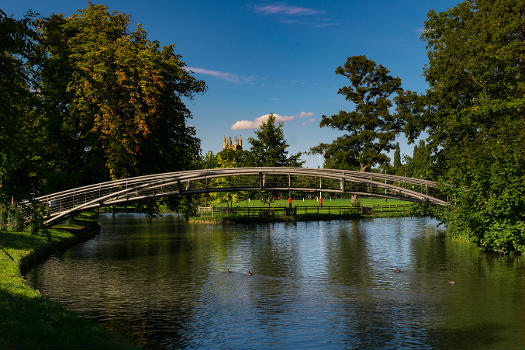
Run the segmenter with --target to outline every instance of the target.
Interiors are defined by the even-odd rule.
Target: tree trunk
[[[369,166],[370,165],[366,164],[360,163],[360,170],[361,172],[365,172]]]

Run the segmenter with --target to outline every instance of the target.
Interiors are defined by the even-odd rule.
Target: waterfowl
[[[249,269],[248,274],[248,276],[252,276],[253,275],[251,271]]]
[[[454,285],[457,283],[453,280],[448,280],[448,284],[450,285]]]
[[[396,273],[400,273],[402,271],[398,269],[395,270]]]
[[[226,273],[227,271],[227,273],[231,273],[230,269],[227,269]]]

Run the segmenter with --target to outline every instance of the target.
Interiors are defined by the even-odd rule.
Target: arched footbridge
[[[426,180],[378,173],[328,169],[272,167],[252,167],[250,168],[227,168],[192,170],[149,175],[110,181],[76,188],[38,197],[35,200],[48,207],[48,215],[45,219],[45,224],[49,225],[60,221],[67,217],[88,209],[139,200],[175,195],[218,192],[255,191],[306,191],[344,193],[363,196],[400,199],[440,206],[447,206],[448,202],[444,199],[435,182]]]

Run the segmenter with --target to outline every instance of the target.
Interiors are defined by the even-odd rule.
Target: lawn
[[[407,201],[392,199],[385,200],[384,198],[359,198],[359,204],[363,206],[386,205],[410,205],[413,203]],[[233,206],[240,207],[268,207],[267,203],[260,200],[251,199],[253,200],[244,200],[233,204]],[[350,199],[335,199],[323,198],[322,206],[350,206],[351,204]],[[319,202],[315,199],[305,199],[300,198],[292,200],[292,206],[319,206]],[[288,198],[280,199],[282,198],[271,201],[271,207],[283,207],[288,206]],[[227,204],[222,205],[213,205],[216,206],[227,206]]]

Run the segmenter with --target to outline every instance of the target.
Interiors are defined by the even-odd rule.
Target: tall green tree
[[[411,140],[423,132],[427,132],[429,142],[441,170],[442,180],[449,184],[449,197],[455,199],[446,214],[447,225],[450,232],[468,238],[493,251],[525,253],[525,121],[523,117],[525,110],[525,24],[525,3],[520,0],[467,0],[450,9],[439,13],[432,11],[428,13],[422,38],[427,44],[429,62],[424,69],[424,75],[430,87],[424,96],[409,94],[402,95],[401,112],[407,120],[405,131]]]
[[[396,143],[394,155],[393,165],[394,169],[396,172],[400,170],[402,166],[401,159],[400,148],[399,143]]]
[[[429,145],[426,145],[424,140],[420,140],[418,144],[414,146],[412,157],[406,156],[404,158],[405,162],[404,167],[404,175],[410,177],[425,179],[433,179],[433,163],[431,155],[432,151]]]
[[[255,137],[251,137],[247,140],[251,145],[250,151],[253,161],[253,166],[276,167],[294,167],[301,166],[303,162],[299,160],[302,153],[300,153],[293,155],[288,155],[287,149],[289,146],[284,137],[283,126],[282,122],[276,125],[276,120],[274,115],[271,112],[268,118],[255,132]]]
[[[96,176],[118,178],[154,172],[187,168],[191,162],[197,160],[200,149],[200,142],[195,136],[195,130],[185,124],[191,114],[181,99],[205,91],[205,84],[189,75],[180,56],[174,53],[174,45],[162,46],[157,42],[148,40],[146,33],[139,24],[133,31],[129,30],[130,16],[116,12],[110,13],[105,6],[91,4],[86,8],[68,17],[53,15],[40,21],[38,28],[41,38],[42,65],[39,74],[43,99],[39,123],[42,131],[42,145],[52,156],[46,160],[63,171],[62,177],[71,178],[79,184],[83,182],[92,182]],[[79,165],[90,172],[78,173]]]
[[[12,197],[18,199],[26,197],[36,188],[38,182],[35,175],[35,167],[33,163],[35,156],[30,127],[35,103],[34,95],[31,91],[33,86],[31,79],[34,53],[33,41],[37,38],[31,26],[36,14],[30,13],[20,21],[8,16],[0,9],[0,201],[6,201]]]
[[[311,149],[313,153],[324,154],[326,167],[349,169],[357,167],[361,171],[365,171],[374,165],[389,162],[389,158],[384,153],[394,149],[394,139],[403,126],[403,120],[396,115],[391,113],[390,109],[393,105],[393,99],[401,90],[401,79],[397,77],[392,77],[388,69],[363,56],[353,56],[348,58],[345,64],[337,68],[335,73],[348,78],[350,84],[339,89],[338,93],[342,95],[356,107],[352,112],[342,111],[329,117],[323,114],[320,124],[321,128],[327,126],[345,132],[343,136],[339,137],[330,144],[323,143]]]

